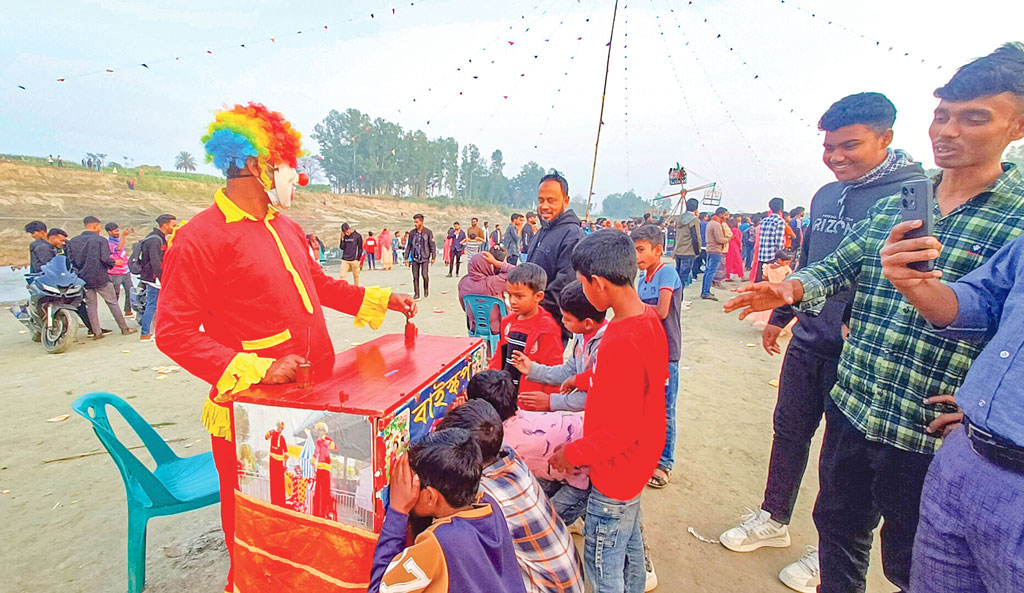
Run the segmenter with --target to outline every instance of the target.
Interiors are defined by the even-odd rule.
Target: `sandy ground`
[[[90,391],[108,391],[126,398],[183,456],[207,451],[210,444],[198,418],[207,385],[181,371],[162,378],[151,367],[173,364],[152,345],[116,333],[99,342],[86,341],[84,329],[80,339],[66,355],[46,355],[39,344],[32,343],[13,316],[0,316],[0,372],[6,429],[0,435],[0,538],[6,550],[0,568],[0,590],[13,592],[80,593],[125,591],[126,583],[125,543],[127,524],[123,483],[106,452],[62,461],[55,459],[103,451],[87,422],[74,414],[64,422],[48,423],[46,419],[68,413],[73,399]],[[776,390],[768,382],[777,377],[782,359],[770,357],[759,348],[759,330],[720,312],[721,303],[696,299],[691,309],[683,314],[683,359],[680,375],[677,463],[672,482],[666,489],[644,493],[645,524],[660,582],[659,591],[785,592],[776,573],[817,540],[810,515],[817,485],[816,468],[809,468],[791,527],[793,545],[788,549],[764,549],[748,554],[735,554],[716,544],[702,543],[686,531],[690,527],[710,539],[736,523],[746,507],[755,508],[761,503],[772,432],[771,422]],[[154,519],[149,523],[147,592],[221,592],[228,562],[219,528],[217,505],[182,515]],[[440,263],[433,268],[434,284],[431,296],[420,303],[419,331],[445,335],[464,335],[463,315],[456,301],[455,280],[445,278]],[[329,310],[326,317],[337,350],[372,339],[378,333],[353,327],[350,318]],[[363,283],[386,285],[408,291],[411,280],[407,268],[363,273]],[[876,550],[867,590],[878,593],[894,589],[882,576]],[[402,318],[390,315],[379,333],[402,331]]]

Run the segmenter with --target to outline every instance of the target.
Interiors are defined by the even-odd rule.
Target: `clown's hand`
[[[294,354],[290,354],[277,359],[273,362],[260,382],[264,384],[276,384],[287,383],[295,381],[298,365],[304,361],[303,357]]]
[[[397,311],[403,313],[408,318],[414,317],[418,312],[417,304],[411,295],[407,294],[400,294],[392,293],[389,298],[388,307],[389,310]]]

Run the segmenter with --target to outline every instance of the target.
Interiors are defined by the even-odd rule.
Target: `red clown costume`
[[[272,505],[285,506],[285,469],[287,457],[287,446],[285,438],[282,433],[283,423],[278,423],[277,427],[267,432],[264,439],[270,441],[269,471],[270,475],[270,496]]]
[[[321,309],[322,305],[355,316],[355,326],[380,327],[388,307],[391,291],[377,287],[362,288],[328,277],[310,256],[303,228],[279,211],[290,205],[297,159],[301,154],[299,135],[281,114],[254,103],[219,112],[203,139],[209,160],[230,177],[246,167],[246,160],[254,156],[260,165],[260,178],[271,204],[262,220],[237,206],[223,188],[215,194],[213,204],[182,225],[171,236],[163,264],[162,286],[156,320],[157,347],[179,365],[212,386],[202,410],[202,422],[211,435],[213,455],[220,479],[222,523],[230,556],[234,552],[234,493],[238,483],[235,448],[231,440],[232,413],[231,394],[261,381],[276,359],[289,355],[308,355],[314,367],[333,360],[334,350]],[[229,570],[227,591],[233,591],[233,573]]]
[[[337,505],[332,493],[331,462],[331,451],[337,451],[337,445],[327,434],[327,427],[325,423],[318,423],[315,428],[319,436],[315,444],[314,460],[316,465],[313,505],[313,514],[318,517],[333,520],[337,519]]]

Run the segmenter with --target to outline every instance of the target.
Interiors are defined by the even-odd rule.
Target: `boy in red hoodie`
[[[547,275],[539,265],[525,262],[508,272],[506,288],[511,312],[501,320],[501,336],[490,363],[490,369],[508,371],[519,394],[528,391],[542,391],[548,393],[557,391],[558,387],[534,382],[523,376],[513,363],[513,353],[522,352],[533,361],[548,365],[561,365],[564,348],[561,339],[561,330],[549,312],[540,306],[547,283]]]
[[[599,310],[614,310],[593,366],[565,382],[562,387],[577,387],[587,391],[583,437],[555,449],[549,460],[552,469],[569,471],[578,466],[589,466],[592,488],[588,502],[584,534],[586,571],[595,593],[643,593],[645,586],[645,568],[641,529],[641,493],[656,469],[665,441],[665,385],[668,378],[668,344],[657,311],[642,302],[632,283],[637,274],[636,253],[631,239],[619,230],[605,229],[584,237],[572,253],[572,264],[588,300]]]

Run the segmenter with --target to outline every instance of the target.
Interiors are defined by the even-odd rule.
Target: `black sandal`
[[[664,473],[664,477],[656,473],[648,480],[647,486],[656,489],[661,489],[668,485],[670,478],[670,472],[659,467],[656,471]]]

